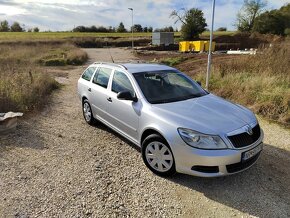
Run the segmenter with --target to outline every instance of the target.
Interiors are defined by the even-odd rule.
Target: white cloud
[[[6,13],[9,17],[10,16],[21,14],[23,14],[27,11],[18,7],[4,5],[0,5],[0,12],[5,12],[5,15]]]
[[[180,27],[180,24],[174,25],[174,20],[168,17],[173,9],[177,10],[184,7],[188,9],[193,7],[197,7],[203,10],[209,26],[210,25],[211,7],[211,0],[148,0],[69,0],[64,0],[60,1],[54,0],[0,0],[0,20],[6,19],[10,21],[17,21],[24,24],[28,27],[38,26],[42,30],[70,30],[75,26],[81,25],[90,26],[90,25],[117,26],[122,21],[128,29],[131,25],[131,14],[127,7],[134,7],[134,23],[138,23],[144,26],[153,26],[153,28],[158,28],[171,25],[175,27]],[[234,29],[233,25],[235,20],[236,14],[241,7],[243,2],[242,0],[220,0],[216,2],[215,28],[224,26],[230,29]],[[268,0],[268,9],[278,8],[290,1],[288,0]]]

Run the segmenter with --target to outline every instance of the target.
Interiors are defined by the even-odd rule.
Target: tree
[[[74,32],[86,32],[86,27],[84,26],[78,26],[74,28],[73,31]]]
[[[143,32],[148,32],[148,27],[144,27],[143,30]]]
[[[220,27],[215,31],[227,31],[227,28],[225,27]]]
[[[9,25],[7,20],[3,20],[5,21],[1,21],[0,26],[0,32],[8,32],[10,30]]]
[[[168,26],[168,27],[161,28],[157,28],[153,31],[156,32],[174,32],[174,30],[172,26]]]
[[[255,31],[264,34],[268,33],[280,35],[287,35],[287,30],[285,33],[285,29],[290,28],[290,4],[289,4],[282,7],[278,10],[275,10],[267,11],[261,14],[256,18],[254,22],[253,31]]]
[[[33,30],[33,32],[39,32],[39,28],[38,27],[34,27]]]
[[[239,31],[244,32],[248,32],[252,31],[254,24],[255,19],[259,16],[267,4],[265,0],[244,0],[244,3],[240,11],[238,12],[237,17],[236,26]]]
[[[153,27],[148,27],[148,32],[153,32]]]
[[[183,13],[180,14],[179,11],[174,10],[169,17],[177,19],[175,21],[176,24],[179,20],[182,24],[181,29],[181,37],[185,40],[192,40],[198,38],[201,33],[205,31],[205,26],[206,28],[207,24],[205,20],[204,15],[202,11],[196,8],[193,8],[189,10],[183,10]]]
[[[254,22],[253,31],[255,31],[264,34],[269,33],[273,34],[282,35],[284,34],[284,28],[285,30],[283,18],[281,14],[277,11],[276,10],[274,11],[266,12],[257,17]]]
[[[117,28],[117,32],[121,33],[126,32],[127,32],[123,23],[124,22],[120,22],[119,26]]]
[[[11,25],[10,30],[12,32],[23,32],[23,29],[18,22],[15,22]]]
[[[133,27],[134,28],[134,32],[143,32],[143,29],[141,25],[139,24],[135,24]],[[132,29],[132,27],[130,28]]]

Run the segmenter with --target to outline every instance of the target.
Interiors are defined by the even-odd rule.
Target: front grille
[[[219,171],[219,170],[218,166],[202,166],[196,165],[192,167],[191,170],[192,170],[204,173],[218,173]]]
[[[258,123],[252,130],[254,134],[250,135],[246,132],[241,133],[236,135],[230,136],[228,136],[228,137],[233,145],[234,147],[239,148],[245,147],[250,145],[257,141],[259,138],[261,134],[260,127]]]
[[[229,165],[226,166],[228,173],[233,173],[238,172],[249,167],[255,163],[258,158],[260,154],[260,151],[259,153],[255,155],[255,156],[251,158],[246,161],[233,164]]]

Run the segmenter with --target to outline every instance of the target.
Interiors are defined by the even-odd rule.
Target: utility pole
[[[210,37],[210,41],[208,57],[207,71],[206,80],[206,90],[210,89],[209,88],[209,81],[211,68],[211,64],[212,48],[213,31],[214,23],[215,6],[215,0],[212,0],[212,13],[211,22]]]
[[[134,28],[133,15],[133,8],[129,8],[127,9],[131,10],[132,14],[132,50],[134,50]]]

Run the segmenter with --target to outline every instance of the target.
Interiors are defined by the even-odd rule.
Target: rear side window
[[[101,67],[95,75],[93,79],[93,83],[94,83],[101,86],[105,88],[107,88],[109,79],[112,71],[112,69],[104,68]]]
[[[93,74],[96,68],[95,67],[91,67],[89,68],[83,73],[82,78],[88,81],[90,81]]]
[[[115,71],[112,83],[112,91],[118,93],[122,91],[129,91],[133,96],[134,94],[134,90],[129,79],[128,78],[125,74],[121,72]]]

